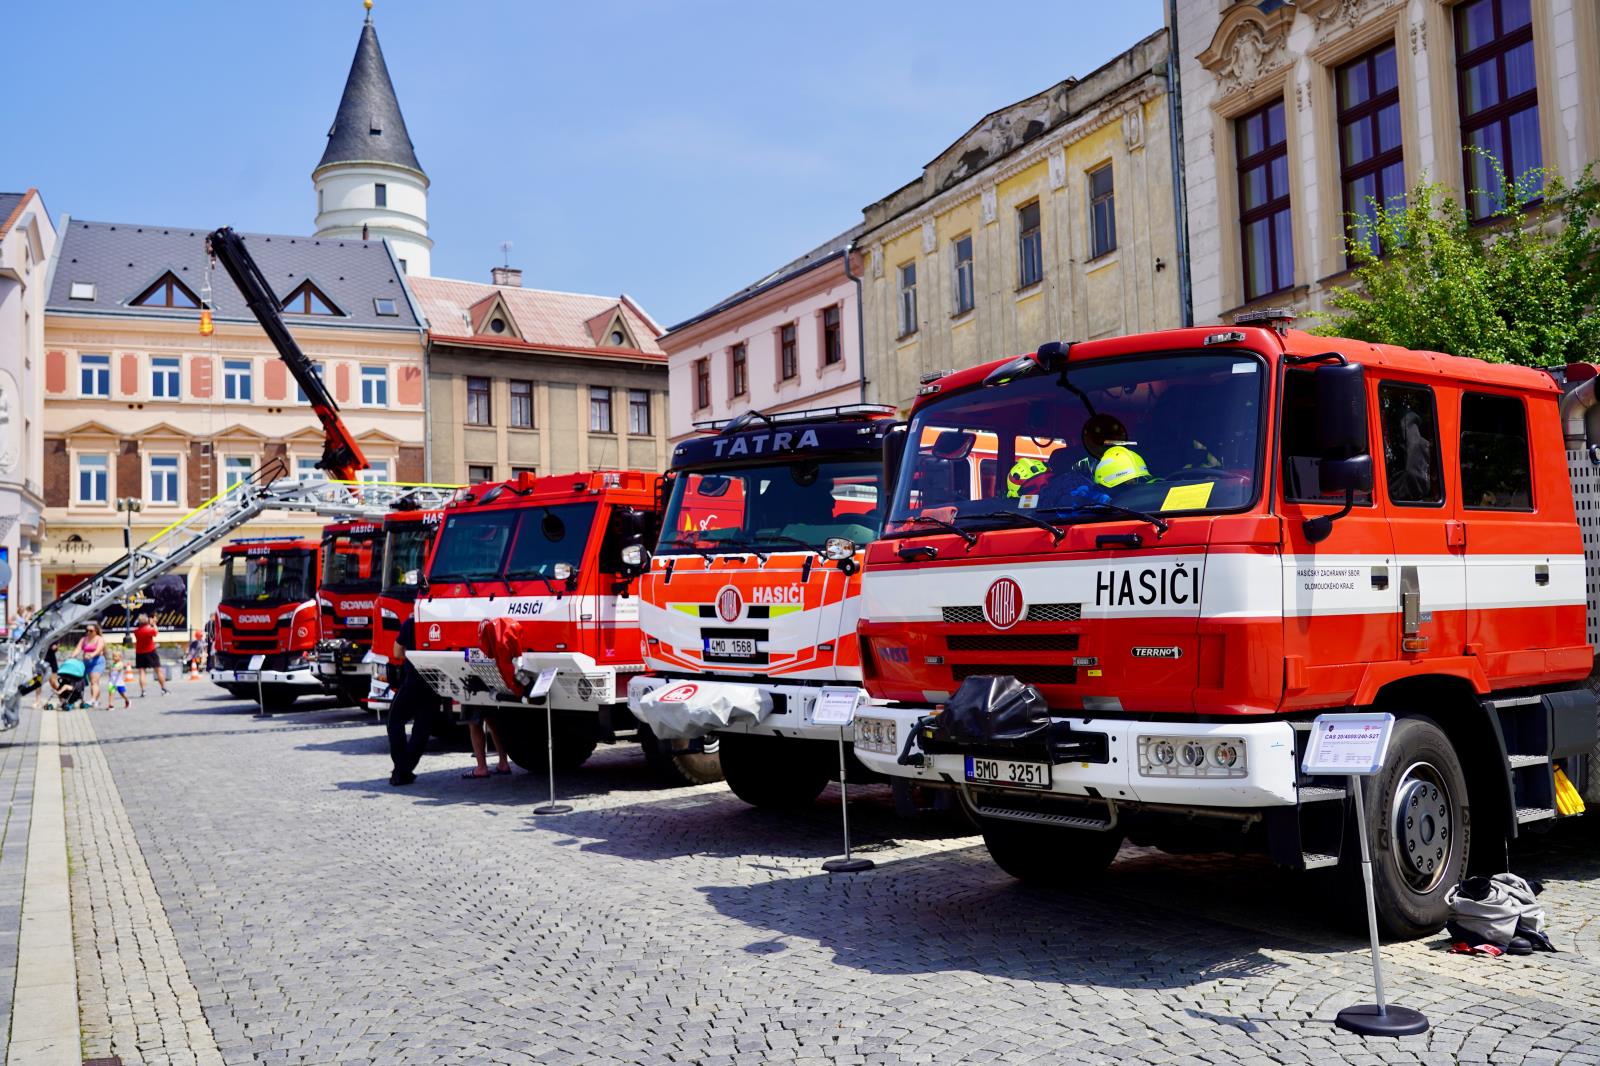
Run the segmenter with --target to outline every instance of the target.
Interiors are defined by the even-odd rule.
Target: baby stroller
[[[87,681],[85,665],[82,659],[74,657],[61,664],[57,670],[55,690],[61,710],[70,710],[75,706],[84,707],[84,691]]]

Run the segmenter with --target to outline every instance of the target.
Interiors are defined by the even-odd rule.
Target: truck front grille
[[[1024,683],[1038,685],[1072,685],[1077,683],[1077,668],[1069,665],[1045,664],[996,664],[958,663],[951,666],[954,679],[959,682],[969,677],[986,675],[1011,676]]]
[[[980,652],[1034,652],[1075,651],[1079,648],[1080,638],[1078,634],[953,634],[946,637],[947,649],[953,652],[969,651]]]
[[[1075,622],[1080,620],[1082,605],[1078,603],[1039,603],[1028,605],[1024,619],[1028,622]],[[943,623],[954,625],[974,625],[987,623],[980,605],[960,605],[941,607]]]

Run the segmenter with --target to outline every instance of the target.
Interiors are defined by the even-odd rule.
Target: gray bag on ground
[[[1503,949],[1518,935],[1537,945],[1553,950],[1545,933],[1544,911],[1537,899],[1538,889],[1520,876],[1508,872],[1491,876],[1467,878],[1447,891],[1446,900],[1450,910],[1448,925],[1452,937],[1474,945],[1491,944]]]

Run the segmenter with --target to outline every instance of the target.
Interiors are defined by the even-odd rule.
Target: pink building
[[[846,249],[861,230],[857,226],[690,319],[671,328],[658,342],[669,358],[669,435],[674,442],[693,432],[693,423],[728,418],[750,409],[772,412],[857,403],[865,396],[858,328],[858,289],[846,273]],[[851,271],[859,277],[861,256],[851,254]]]

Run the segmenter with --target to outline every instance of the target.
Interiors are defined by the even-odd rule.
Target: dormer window
[[[201,305],[198,297],[181,281],[169,271],[132,301],[130,306],[145,307],[161,307],[185,309],[196,309]]]
[[[610,341],[613,346],[619,347],[624,345],[626,337],[621,330],[613,330],[610,336]]]
[[[490,331],[497,334],[503,334],[506,330],[506,324],[503,318],[497,316],[492,319],[489,324]]]
[[[287,313],[330,316],[339,316],[341,313],[324,293],[308,280],[302,283],[283,300],[281,309]]]
[[[96,287],[94,283],[84,282],[72,282],[69,295],[70,300],[91,301],[96,300]]]

